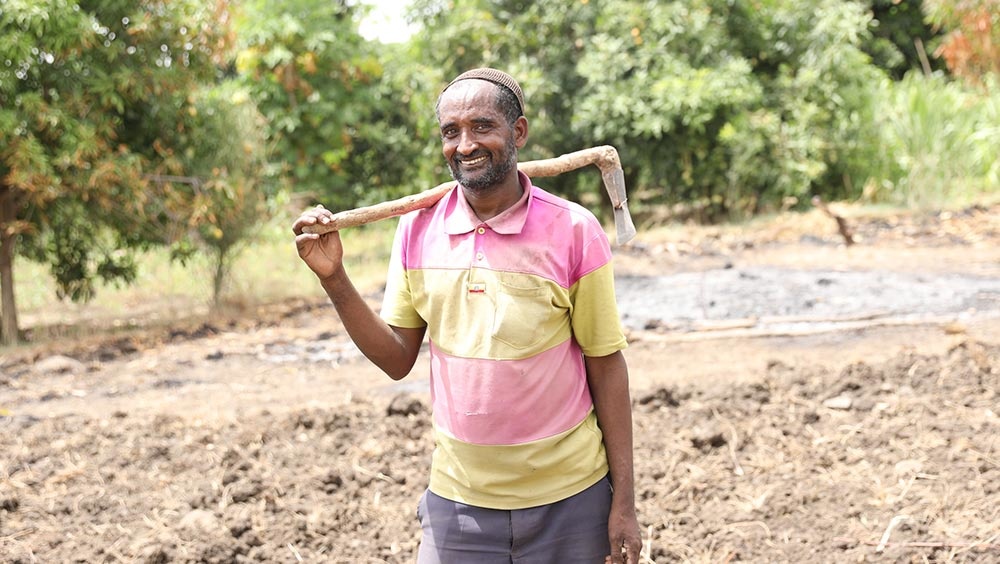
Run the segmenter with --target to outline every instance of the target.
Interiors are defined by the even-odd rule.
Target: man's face
[[[527,133],[526,120],[521,118],[513,124],[509,124],[496,105],[496,85],[487,81],[471,79],[455,83],[442,94],[438,107],[438,115],[442,140],[442,151],[447,161],[453,177],[468,190],[484,192],[506,180],[512,174],[516,174],[517,150],[525,144]]]

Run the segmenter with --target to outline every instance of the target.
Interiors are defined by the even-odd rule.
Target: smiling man
[[[458,185],[433,207],[408,214],[400,220],[391,257],[385,297],[380,316],[367,306],[343,270],[340,235],[302,233],[303,226],[329,222],[332,213],[322,208],[307,210],[293,225],[299,255],[320,279],[348,332],[365,355],[395,380],[405,377],[413,367],[425,335],[429,338],[435,447],[428,489],[419,501],[418,514],[423,532],[418,563],[564,563],[638,562],[641,541],[634,505],[631,413],[624,337],[615,301],[610,245],[597,219],[582,207],[541,190],[516,168],[517,154],[529,138],[523,93],[512,76],[485,67],[461,74],[444,89],[437,104],[443,154]]]

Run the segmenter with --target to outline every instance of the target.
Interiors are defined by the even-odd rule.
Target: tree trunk
[[[213,296],[212,298],[213,308],[217,308],[220,306],[223,286],[228,271],[227,260],[228,249],[224,248],[217,248],[215,257],[216,261],[215,266],[215,271],[213,277]]]
[[[16,219],[16,204],[13,191],[7,186],[0,185],[0,344],[11,345],[17,343],[20,339],[14,288],[13,263],[16,234],[14,230],[14,223]]]

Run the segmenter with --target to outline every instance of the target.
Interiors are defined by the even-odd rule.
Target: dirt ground
[[[620,299],[631,345],[627,351],[634,408],[637,507],[644,537],[644,562],[998,562],[1000,554],[1000,207],[977,207],[950,214],[848,216],[858,243],[846,247],[828,218],[816,213],[787,216],[741,228],[683,228],[640,237],[615,253]],[[395,384],[369,365],[352,345],[317,288],[317,299],[270,305],[243,317],[189,320],[131,333],[100,332],[74,341],[24,347],[0,358],[0,563],[63,562],[412,562],[419,539],[414,506],[425,484],[432,446],[425,357],[404,381]]]

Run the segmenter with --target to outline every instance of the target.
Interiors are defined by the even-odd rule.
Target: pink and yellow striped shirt
[[[430,342],[432,403],[436,441],[429,488],[442,497],[477,506],[501,509],[525,508],[559,501],[585,489],[608,473],[606,457],[587,382],[583,356],[605,356],[627,347],[615,300],[610,245],[593,213],[533,186],[525,174],[519,173],[524,194],[518,203],[485,223],[477,218],[459,188],[451,191],[436,206],[401,217],[394,244],[382,316],[391,326],[427,328]]]

